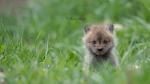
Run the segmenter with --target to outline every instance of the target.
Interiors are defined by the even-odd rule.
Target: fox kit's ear
[[[114,25],[112,24],[108,24],[108,28],[110,32],[113,32],[114,30]]]
[[[84,32],[85,34],[90,31],[90,28],[87,24],[84,28]]]

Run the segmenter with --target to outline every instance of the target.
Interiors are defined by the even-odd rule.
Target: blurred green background
[[[150,6],[150,0],[0,0],[0,66],[4,71],[6,82],[9,84],[128,84],[150,84],[150,66],[149,68],[150,60]],[[84,53],[83,45],[82,43],[83,29],[86,24],[93,23],[100,23],[104,21],[123,25],[123,30],[117,31],[118,43],[117,49],[118,51],[120,63],[120,69],[116,70],[109,65],[102,66],[98,71],[91,71],[89,76],[85,78],[82,71],[82,65]]]

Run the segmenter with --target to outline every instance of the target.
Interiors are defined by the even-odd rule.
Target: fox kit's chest
[[[104,61],[107,61],[108,60],[110,55],[108,53],[110,52],[105,53],[107,54],[101,55],[100,56],[98,55],[93,54],[91,55],[93,59],[93,63],[100,63]]]

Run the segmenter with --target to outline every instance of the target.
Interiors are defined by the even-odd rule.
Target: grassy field
[[[128,84],[150,84],[150,66],[149,68],[150,60],[150,6],[149,8],[150,0],[42,0],[30,0],[26,5],[18,10],[16,15],[11,14],[5,11],[0,13],[0,67],[3,69],[6,76],[6,80],[8,84]],[[103,66],[97,71],[91,71],[89,76],[85,80],[82,70],[82,65],[84,53],[82,41],[83,32],[83,28],[86,24],[98,22],[102,22],[104,21],[109,21],[109,22],[122,24],[124,28],[117,32],[118,42],[117,51],[118,49],[119,59],[121,64],[120,69],[116,70],[109,65]]]

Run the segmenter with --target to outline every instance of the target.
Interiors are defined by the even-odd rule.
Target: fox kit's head
[[[109,51],[114,47],[113,34],[114,26],[111,24],[107,25],[92,25],[85,28],[85,35],[83,39],[84,42],[86,46],[89,50],[90,52],[96,55],[103,55]]]

